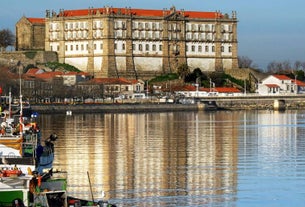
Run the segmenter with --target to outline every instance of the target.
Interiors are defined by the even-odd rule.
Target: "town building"
[[[261,95],[285,95],[290,94],[288,95],[294,94],[298,94],[305,93],[305,83],[296,79],[297,78],[293,79],[285,75],[270,75],[264,79],[258,84],[257,89],[257,93]]]
[[[180,87],[175,87],[174,89],[174,93],[177,97],[194,98],[201,98],[209,96],[240,96],[244,95],[244,93],[238,89],[233,87],[218,87],[208,88],[200,87],[197,85],[188,85]]]
[[[238,46],[237,39],[237,21],[236,12],[232,12],[231,18],[228,14],[223,14],[218,11],[211,12],[176,10],[175,6],[169,9],[155,10],[104,7],[78,10],[61,10],[57,13],[47,9],[45,19],[45,51],[57,51],[59,62],[70,64],[97,77],[122,77],[140,79],[150,78],[160,74],[176,72],[179,66],[186,63],[191,70],[199,68],[203,71],[220,71],[238,68],[237,50]]]
[[[45,19],[43,18],[28,18],[24,16],[16,23],[16,43],[15,48],[17,51],[32,50],[44,50],[45,46]]]

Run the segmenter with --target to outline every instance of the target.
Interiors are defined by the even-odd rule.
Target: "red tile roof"
[[[305,87],[305,83],[299,80],[296,80],[296,83],[295,80],[292,80],[294,84],[295,82],[297,86]]]
[[[73,17],[76,16],[84,16],[88,15],[92,12],[94,15],[98,12],[102,14],[106,14],[108,9],[108,13],[128,15],[133,14],[131,15],[140,16],[161,17],[165,16],[170,14],[172,12],[169,10],[158,10],[138,9],[116,8],[93,8],[95,9],[90,9],[68,10],[64,10],[63,13],[60,13],[59,16]],[[189,18],[204,18],[209,19],[222,18],[223,16],[221,13],[217,12],[211,12],[189,11],[177,11],[175,12],[179,14]]]
[[[214,88],[214,91],[221,93],[238,93],[242,92],[238,89],[233,87],[218,87]]]
[[[291,78],[287,77],[289,76],[283,75],[272,75],[275,77],[280,80],[291,80]]]
[[[51,79],[55,77],[55,76],[62,75],[63,73],[59,71],[54,71],[56,72],[47,72],[39,74],[36,74],[35,77],[41,79]]]
[[[128,80],[124,78],[95,78],[90,81],[90,82],[98,84],[121,84],[128,85],[136,83],[133,81],[135,80]]]
[[[279,88],[281,87],[276,84],[264,84],[269,88]]]
[[[44,24],[45,23],[45,19],[43,18],[27,18],[28,20],[29,21],[33,24]]]
[[[214,92],[225,93],[240,93],[241,91],[239,89],[231,87],[223,87],[209,88],[205,88],[201,87],[197,90],[201,91],[210,92],[210,91]],[[196,91],[196,86],[191,85],[187,85],[185,86],[178,86],[173,88],[174,91]]]
[[[25,73],[28,75],[34,75],[41,69],[36,68],[32,68],[30,69]]]

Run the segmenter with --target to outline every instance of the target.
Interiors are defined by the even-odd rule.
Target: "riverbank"
[[[65,113],[70,110],[73,113],[126,113],[147,112],[159,112],[182,111],[197,111],[201,109],[204,110],[204,105],[202,104],[196,105],[198,104],[188,104],[190,105],[182,104],[150,104],[146,103],[144,104],[137,103],[133,104],[77,104],[73,105],[67,104],[58,104],[32,105],[32,109],[38,113],[49,114],[55,114],[53,113],[60,114]]]
[[[32,109],[38,113],[49,114],[65,114],[70,110],[72,114],[79,113],[127,113],[150,112],[194,111],[205,110],[207,111],[216,110],[274,110],[297,109],[305,109],[305,100],[297,100],[295,99],[287,100],[284,102],[278,102],[279,106],[276,106],[276,102],[273,100],[268,100],[258,99],[254,100],[245,99],[241,100],[227,101],[209,101],[203,102],[196,104],[185,104],[163,103],[130,103],[96,104],[48,104],[32,105]]]

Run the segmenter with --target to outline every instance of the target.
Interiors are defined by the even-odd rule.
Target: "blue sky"
[[[169,8],[174,5],[178,10],[181,9],[196,11],[214,11],[219,10],[223,13],[231,14],[232,11],[236,11],[239,22],[238,27],[239,55],[249,57],[260,69],[265,69],[268,63],[272,61],[289,61],[293,64],[296,60],[305,61],[305,0],[257,0],[253,1],[245,0],[111,0],[49,0],[1,0],[0,25],[0,29],[8,28],[15,32],[15,24],[23,15],[27,17],[45,17],[45,10],[54,10],[57,12],[61,9],[82,9],[90,7],[98,8],[106,6],[139,8],[150,9],[158,9]]]

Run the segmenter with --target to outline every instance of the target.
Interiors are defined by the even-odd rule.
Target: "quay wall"
[[[50,104],[32,105],[33,110],[39,113],[48,114],[61,114],[70,111],[74,114],[75,113],[126,113],[149,112],[163,112],[186,111],[213,110],[270,110],[301,109],[305,109],[305,99],[289,99],[284,101],[282,107],[278,109],[275,109],[275,104],[274,100],[255,99],[243,99],[239,100],[218,100],[214,102],[212,101],[204,101],[200,103],[196,104],[192,104],[158,103],[136,103],[102,104],[74,104],[76,105],[68,104]]]
[[[197,111],[200,107],[196,104],[189,105],[179,104],[79,104],[75,105],[63,104],[50,104],[46,105],[32,105],[32,109],[38,113],[49,114],[56,114],[54,113],[60,114],[68,112],[66,111],[70,111],[73,113],[125,113],[148,112],[153,112],[186,111]]]

